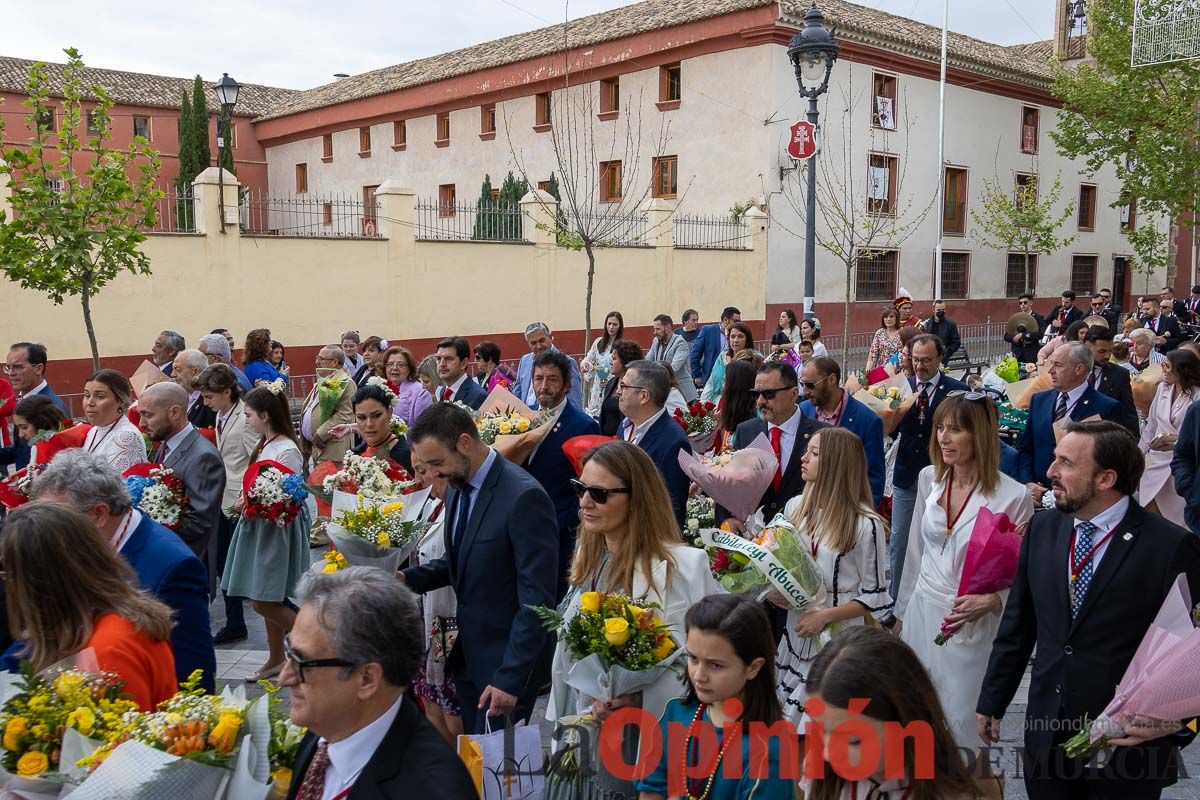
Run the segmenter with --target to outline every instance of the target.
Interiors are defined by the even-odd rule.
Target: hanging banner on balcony
[[[794,124],[790,129],[791,134],[787,148],[787,152],[794,160],[806,160],[814,155],[817,148],[815,140],[815,127],[813,123],[802,120]]]

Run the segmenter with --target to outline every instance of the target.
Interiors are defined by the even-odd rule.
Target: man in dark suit
[[[706,385],[716,361],[728,348],[727,331],[733,323],[741,321],[741,312],[735,307],[730,306],[723,309],[719,323],[702,326],[692,345],[690,366],[695,385],[700,388]]]
[[[483,733],[485,716],[511,715],[528,720],[542,680],[547,678],[552,642],[533,607],[553,607],[558,563],[558,529],[553,502],[534,478],[481,442],[474,420],[462,409],[448,403],[435,403],[418,417],[410,432],[414,455],[451,486],[445,499],[445,556],[402,572],[403,578],[418,594],[452,585],[458,600],[459,637],[446,665],[453,675],[466,733]]]
[[[16,393],[18,402],[28,396],[41,395],[48,397],[66,416],[70,417],[69,409],[51,388],[45,376],[48,359],[47,351],[44,345],[30,342],[17,342],[10,347],[5,364],[6,372]],[[15,437],[11,448],[5,448],[6,456],[3,460],[7,464],[10,460],[18,470],[28,465],[30,454],[30,446],[19,437]]]
[[[300,609],[284,647],[287,658],[278,684],[290,690],[290,720],[309,730],[299,745],[287,800],[334,797],[350,800],[406,800],[410,798],[445,798],[449,800],[474,800],[477,796],[472,779],[457,755],[429,722],[412,696],[404,697],[422,664],[424,637],[421,614],[415,596],[390,575],[377,568],[355,567],[328,574],[308,573],[298,588]]]
[[[678,454],[682,449],[691,452],[691,445],[684,430],[664,408],[670,389],[670,380],[666,369],[661,363],[641,360],[626,366],[626,372],[619,385],[619,407],[625,417],[618,430],[618,438],[636,444],[647,453],[655,463],[664,480],[677,521],[683,529],[690,481],[678,463]]]
[[[1141,304],[1142,313],[1140,318],[1141,326],[1152,331],[1155,336],[1156,349],[1162,353],[1169,352],[1179,346],[1184,337],[1178,321],[1174,316],[1173,301],[1169,300],[1161,300],[1157,301],[1151,297],[1143,297]]]
[[[161,372],[168,377],[173,377],[174,360],[177,354],[186,348],[185,338],[177,332],[169,330],[164,330],[157,336],[153,345],[151,354],[153,363],[158,366]]]
[[[1188,313],[1180,318],[1191,324],[1196,324],[1200,323],[1200,285],[1194,285],[1191,290],[1191,294],[1185,304]]]
[[[1030,800],[1070,798],[1159,798],[1163,788],[1178,780],[1179,748],[1195,737],[1176,720],[1124,725],[1127,733],[1111,742],[1116,747],[1104,764],[1068,758],[1060,745],[1105,709],[1143,637],[1181,573],[1193,598],[1200,596],[1200,538],[1142,509],[1133,499],[1144,468],[1136,440],[1114,422],[1071,423],[1057,447],[1049,473],[1057,510],[1036,514],[1022,542],[1018,568],[994,644],[977,705],[980,735],[987,743],[999,741],[999,720],[1009,706],[1036,646],[1025,721],[1024,777]]]
[[[946,305],[943,300],[938,299],[934,301],[931,317],[924,324],[925,332],[940,337],[945,347],[945,360],[952,358],[961,348],[961,340],[957,324],[953,319],[948,318]]]
[[[1189,308],[1187,302],[1176,298],[1173,287],[1163,287],[1160,292],[1160,302],[1165,301],[1170,302],[1171,306],[1170,314],[1179,320],[1188,321]]]
[[[1005,341],[1011,344],[1011,350],[1014,357],[1019,363],[1036,363],[1042,331],[1045,326],[1045,320],[1032,309],[1033,294],[1025,293],[1018,298],[1019,312],[1031,315],[1037,323],[1035,330],[1027,330],[1011,335],[1006,332],[1004,336]]]
[[[848,429],[859,437],[865,451],[873,499],[877,508],[882,499],[886,480],[886,467],[884,454],[882,421],[876,413],[854,398],[840,385],[841,369],[835,360],[818,356],[805,364],[800,377],[808,397],[798,408],[803,416],[833,426]]]
[[[172,609],[175,623],[170,635],[177,678],[182,683],[196,668],[203,671],[202,688],[215,692],[215,653],[210,624],[208,579],[204,565],[174,533],[133,508],[125,483],[114,467],[102,456],[76,448],[62,451],[35,479],[34,499],[65,504],[88,516],[136,573],[140,586]]]
[[[1075,305],[1076,299],[1075,291],[1066,290],[1061,293],[1059,305],[1055,306],[1045,318],[1046,328],[1044,332],[1045,336],[1054,336],[1064,333],[1069,325],[1075,321],[1083,318],[1083,312]]]
[[[1056,437],[1054,430],[1055,423],[1067,418],[1078,422],[1095,416],[1116,422],[1122,417],[1120,405],[1114,400],[1091,388],[1087,381],[1093,366],[1091,350],[1084,343],[1068,343],[1059,346],[1047,360],[1052,389],[1038,393],[1031,399],[1027,424],[1019,443],[1019,480],[1028,486],[1035,508],[1041,505],[1045,491],[1051,487],[1047,472],[1053,460]]]
[[[1089,329],[1086,342],[1093,356],[1093,366],[1087,380],[1089,386],[1120,404],[1120,415],[1113,420],[1127,428],[1134,436],[1139,436],[1139,426],[1137,410],[1133,400],[1130,382],[1130,371],[1110,362],[1114,337],[1112,330],[1099,325],[1093,325]]]
[[[175,356],[172,379],[189,393],[187,412],[187,420],[197,428],[214,428],[216,420],[216,412],[205,404],[196,381],[208,364],[207,356],[198,350],[185,349]]]
[[[573,553],[579,516],[579,502],[570,483],[575,473],[563,449],[563,444],[572,437],[599,433],[598,423],[568,399],[572,376],[569,357],[552,349],[539,355],[533,361],[533,383],[540,409],[552,411],[555,416],[548,424],[551,428],[536,446],[524,465],[527,470],[543,487],[554,503],[559,531],[559,540],[556,603],[564,596],[567,586],[567,574]]]
[[[1186,413],[1174,448],[1171,468],[1175,489],[1185,503],[1185,521],[1193,533],[1200,534],[1200,481],[1196,480],[1200,467],[1200,403],[1194,403]]]
[[[921,470],[930,465],[929,449],[934,411],[949,392],[967,390],[967,385],[942,373],[941,368],[945,355],[944,345],[938,337],[924,333],[911,340],[908,347],[915,376],[908,380],[916,399],[897,427],[897,452],[893,476],[892,534],[889,540],[890,579],[892,596],[900,585],[910,526],[917,494],[917,479]]]
[[[1120,330],[1119,320],[1121,315],[1121,309],[1119,304],[1113,302],[1113,297],[1112,290],[1108,288],[1103,288],[1099,290],[1098,295],[1102,301],[1103,305],[1100,313],[1106,320],[1109,324],[1110,328],[1115,332]]]
[[[172,470],[183,481],[189,504],[178,535],[209,568],[210,592],[215,592],[217,533],[226,478],[224,464],[216,447],[188,422],[184,411],[188,397],[183,388],[172,382],[163,382],[147,387],[139,398],[140,426],[158,446],[153,460]]]
[[[437,389],[436,399],[443,402],[460,402],[477,411],[482,405],[488,394],[467,373],[467,362],[471,352],[470,345],[466,338],[459,336],[445,338],[438,343],[435,355],[438,373],[442,386]]]

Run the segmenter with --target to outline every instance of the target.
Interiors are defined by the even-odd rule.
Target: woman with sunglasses
[[[955,737],[961,748],[979,748],[975,709],[992,645],[998,630],[1008,590],[988,594],[957,596],[968,545],[979,511],[984,508],[995,514],[1003,514],[1021,530],[1032,517],[1033,509],[1027,488],[999,470],[998,418],[994,404],[985,393],[953,391],[938,405],[932,421],[935,434],[930,443],[931,465],[920,472],[902,578],[895,605],[896,629],[930,671]],[[952,636],[943,647],[934,643],[944,624]]]
[[[585,454],[579,479],[571,482],[579,498],[580,522],[566,597],[560,607],[568,619],[578,614],[584,592],[616,592],[658,604],[663,620],[681,643],[686,610],[706,595],[723,592],[712,576],[704,550],[684,545],[665,486],[653,461],[637,446],[621,441],[604,443]],[[670,700],[680,696],[683,688],[675,671],[667,670],[656,681],[636,694],[620,696],[605,704],[578,692],[564,682],[573,663],[560,640],[553,655],[553,681],[546,716],[551,720],[588,712],[601,724],[617,707],[639,706],[658,720]],[[630,785],[625,785],[626,796],[636,796]]]

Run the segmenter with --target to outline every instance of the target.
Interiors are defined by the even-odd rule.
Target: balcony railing
[[[674,235],[675,247],[685,249],[707,249],[744,250],[750,248],[750,237],[748,227],[743,219],[736,219],[732,216],[684,215],[676,214],[674,218]]]

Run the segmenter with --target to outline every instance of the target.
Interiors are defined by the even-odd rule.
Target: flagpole
[[[939,93],[937,183],[937,200],[936,204],[937,236],[935,251],[934,278],[934,300],[942,299],[942,259],[945,200],[945,125],[944,121],[947,60],[947,40],[949,0],[944,0],[941,46]]]

